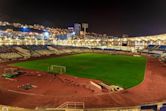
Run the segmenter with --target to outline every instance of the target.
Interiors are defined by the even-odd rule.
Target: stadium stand
[[[148,50],[155,50],[166,51],[166,45],[148,45],[147,49],[148,47]]]
[[[164,45],[148,45],[147,48],[144,49],[140,52],[152,54],[157,54],[162,55],[166,50],[166,46]]]
[[[71,54],[87,52],[91,52],[93,50],[86,48],[82,48],[78,47],[72,48],[74,47],[57,46],[53,45],[14,45],[12,46],[1,46],[0,49],[0,60],[1,62],[4,61],[20,59],[27,59],[33,57],[39,57],[43,56],[56,55]],[[96,52],[101,52],[101,50],[97,50],[99,51],[92,49]]]
[[[144,111],[150,110],[157,111],[157,105],[144,105],[146,106],[141,106],[141,110]]]
[[[160,108],[160,111],[166,111],[166,106],[164,106]]]
[[[1,46],[0,49],[0,58],[4,60],[13,60],[18,59],[24,57],[22,55],[18,54],[16,50],[12,48],[9,47],[11,46]]]
[[[26,46],[19,46],[25,50],[29,50],[29,52],[33,58],[34,57],[47,56],[53,54],[47,47],[43,45],[44,46],[40,45],[39,46],[37,45],[30,45]],[[24,52],[25,52],[25,51],[24,50]]]
[[[18,46],[15,46],[17,47],[13,47],[19,52],[20,52],[20,54],[24,56],[25,60],[27,58],[30,58],[31,55],[29,50],[24,49]]]

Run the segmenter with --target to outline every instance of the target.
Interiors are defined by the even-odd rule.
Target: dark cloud
[[[144,35],[155,34],[166,33],[166,0],[108,0],[79,0],[60,0],[62,1],[55,0],[53,1],[49,0],[45,1],[33,0],[0,0],[0,19],[4,19],[15,22],[14,21],[31,24],[36,23],[47,25],[49,26],[62,27],[72,26],[73,23],[77,22],[81,23],[82,22],[89,22],[89,27],[88,31],[98,32],[101,33],[106,33],[112,35],[122,35],[123,33],[135,36]]]

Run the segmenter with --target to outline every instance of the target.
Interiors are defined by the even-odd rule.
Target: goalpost
[[[62,74],[66,72],[66,67],[64,66],[52,65],[48,67],[48,72],[54,74]]]

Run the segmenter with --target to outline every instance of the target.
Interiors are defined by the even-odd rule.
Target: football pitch
[[[33,60],[32,61],[20,62],[13,64],[12,65],[29,69],[44,71],[48,71],[48,67],[51,65],[56,65],[65,66],[67,70],[67,74],[79,77],[89,78],[93,79],[97,79],[103,81],[104,83],[118,85],[124,88],[129,88],[134,86],[140,83],[144,78],[145,69],[146,63],[146,58],[144,57],[137,57],[122,55],[101,54],[92,53],[87,53],[83,54],[78,54],[65,56],[57,57],[49,57],[45,59]]]

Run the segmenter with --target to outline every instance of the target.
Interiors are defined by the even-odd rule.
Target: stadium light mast
[[[86,23],[82,23],[82,27],[84,30],[84,39],[86,35],[86,29],[88,28],[88,24]]]

